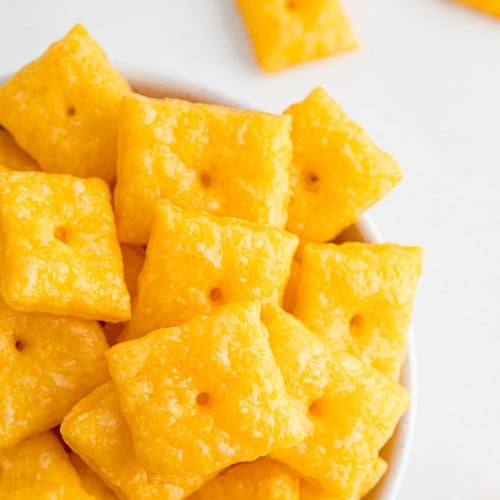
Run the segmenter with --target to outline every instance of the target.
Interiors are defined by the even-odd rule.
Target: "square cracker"
[[[189,497],[189,500],[253,500],[257,499],[276,500],[300,500],[300,482],[298,478],[292,471],[282,464],[269,458],[261,458],[253,462],[237,464],[225,470],[199,490]]]
[[[194,482],[185,490],[167,484],[159,485],[149,484],[145,470],[135,455],[131,433],[122,415],[117,391],[113,383],[110,382],[101,386],[77,403],[65,418],[61,426],[61,433],[65,441],[110,488],[114,491],[119,498],[124,498],[148,500],[181,500],[186,495],[201,486],[200,482]]]
[[[309,60],[316,59],[358,47],[357,39],[342,8],[339,0],[236,0],[242,15],[251,39],[256,57],[262,68],[268,71],[278,71],[291,65],[296,64]]]
[[[379,451],[391,436],[400,418],[409,405],[409,396],[406,389],[385,377],[371,367],[345,353],[332,351],[299,321],[283,311],[268,307],[264,312],[264,322],[268,328],[270,342],[277,362],[282,370],[286,386],[290,394],[295,396],[296,406],[309,421],[311,427],[305,439],[294,447],[272,451],[271,456],[287,464],[302,476],[311,480],[335,498],[358,498],[360,494],[374,478],[374,467]]]
[[[293,313],[311,329],[324,337],[333,348],[349,352],[393,379],[397,381],[406,353],[406,338],[411,319],[415,291],[422,268],[423,253],[421,248],[387,244],[346,243],[341,245],[329,244],[307,244],[302,253],[302,261],[297,284],[296,300]]]
[[[0,87],[0,122],[15,138],[17,143],[33,157],[44,171],[66,173],[82,177],[98,176],[110,183],[115,177],[116,153],[116,131],[121,100],[124,94],[130,91],[128,84],[111,65],[103,51],[82,25],[76,25],[63,39],[51,45],[43,55],[23,68],[10,80]]]
[[[344,353],[335,353],[330,381],[325,387],[322,397],[311,404],[310,411],[314,430],[303,442],[292,448],[276,451],[273,456],[287,464],[303,476],[312,480],[332,495],[342,498],[357,498],[366,487],[367,479],[372,477],[374,464],[380,450],[391,436],[400,418],[408,408],[409,396],[404,388],[394,383],[369,366]]]
[[[137,456],[144,465],[152,482],[164,481],[183,488],[185,479],[193,476],[207,479],[212,475],[235,463],[254,460],[276,448],[291,446],[304,438],[304,428],[286,393],[282,376],[269,345],[268,334],[260,319],[260,304],[256,302],[239,302],[222,306],[208,316],[199,316],[178,327],[157,330],[139,339],[114,345],[107,353],[110,374],[117,387],[123,412],[132,433]]]
[[[401,180],[402,174],[396,162],[391,156],[377,148],[365,131],[348,117],[336,102],[321,88],[315,88],[305,100],[291,106],[285,113],[292,116],[292,137],[294,150],[292,165],[292,195],[289,207],[289,215],[287,229],[297,234],[306,241],[324,242],[331,240],[344,229],[358,220],[362,213],[386,194]]]
[[[130,94],[123,101],[119,127],[118,177],[114,196],[119,240],[134,244],[147,244],[156,202],[163,197],[184,208],[211,212],[220,215],[231,216],[254,222],[283,227],[286,221],[289,196],[290,168],[292,149],[290,134],[291,118],[258,112],[237,110],[215,105],[197,104],[175,99],[154,99]]]
[[[19,147],[11,135],[7,130],[0,128],[0,165],[1,165],[10,169],[20,171],[36,171],[40,170],[35,160],[29,156],[26,152]]]
[[[71,464],[62,445],[56,436],[51,432],[45,432],[28,438],[8,449],[0,450],[0,498],[12,500],[52,499],[63,500],[94,500],[95,497],[87,493],[81,485],[79,476]]]
[[[233,218],[219,217],[205,213],[183,210],[165,201],[159,203],[145,262],[139,280],[137,296],[134,301],[132,318],[123,335],[124,339],[139,337],[157,328],[177,325],[197,315],[209,313],[221,305],[229,302],[255,299],[267,302],[281,303],[289,273],[293,254],[298,243],[296,236],[276,228],[250,223]]]
[[[63,417],[78,400],[107,379],[107,367],[104,353],[108,348],[103,332],[97,323],[68,317],[58,317],[47,314],[18,312],[8,308],[0,299],[0,399],[2,406],[0,413],[0,448],[11,446],[25,437],[32,434],[46,430],[60,423]]]
[[[122,260],[116,234],[108,186],[100,179],[81,179],[67,175],[38,172],[15,172],[0,168],[0,266],[2,270],[0,278],[0,293],[7,304],[17,310],[45,312],[57,315],[67,315],[90,319],[113,321],[124,321],[130,317],[130,299],[124,282]]]

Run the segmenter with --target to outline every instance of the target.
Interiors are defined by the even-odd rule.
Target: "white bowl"
[[[393,436],[382,451],[382,455],[389,465],[388,470],[381,482],[366,498],[372,500],[396,500],[397,495],[407,463],[412,440],[416,409],[416,376],[415,353],[411,328],[408,334],[408,349],[407,358],[402,370],[401,382],[412,394],[412,404],[409,410],[400,421]],[[153,97],[176,97],[198,102],[214,103],[237,108],[248,108],[244,102],[233,101],[215,92],[210,91],[198,84],[181,80],[149,71],[137,69],[122,65],[118,65],[118,70],[130,83],[136,92]],[[346,230],[339,236],[338,241],[350,241],[379,242],[383,241],[377,228],[369,215],[364,215],[357,223]],[[0,85],[9,79],[11,75],[0,76]]]

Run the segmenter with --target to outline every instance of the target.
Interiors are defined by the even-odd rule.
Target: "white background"
[[[386,239],[425,246],[426,252],[425,275],[420,286],[415,314],[415,332],[419,364],[418,420],[414,446],[400,496],[404,500],[500,500],[500,317],[500,146],[500,22],[444,0],[344,0],[362,44],[361,51],[299,67],[273,76],[262,74],[254,63],[243,27],[231,0],[160,0],[156,1],[90,0],[0,0],[0,73],[11,72],[41,53],[50,42],[61,37],[77,21],[84,22],[115,62],[127,62],[193,81],[259,108],[279,112],[292,102],[302,99],[314,86],[323,85],[371,134],[378,144],[397,157],[407,177],[397,190],[372,211]]]

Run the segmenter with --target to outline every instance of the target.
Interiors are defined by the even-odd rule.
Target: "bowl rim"
[[[393,435],[389,442],[390,450],[390,458],[388,470],[380,482],[367,498],[374,500],[396,500],[407,465],[413,440],[417,402],[417,371],[413,329],[410,325],[407,337],[407,356],[402,369],[400,381],[410,392],[412,396],[412,403],[409,409],[399,422]],[[193,101],[219,104],[236,108],[252,109],[252,106],[247,106],[244,101],[229,98],[218,92],[207,88],[190,80],[169,75],[156,69],[122,63],[114,65],[123,77],[135,88],[140,87],[141,93],[162,97],[173,96]],[[380,243],[385,241],[370,214],[366,212],[355,225],[360,234],[365,242],[374,243]],[[0,86],[12,77],[14,73],[0,74]]]

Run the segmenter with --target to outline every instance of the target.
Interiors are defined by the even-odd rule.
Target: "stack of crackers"
[[[404,360],[413,299],[422,263],[422,249],[394,244],[338,243],[338,236],[398,183],[403,175],[392,157],[380,150],[321,87],[280,115],[170,99],[154,99],[135,94],[84,28],[80,24],[0,87],[0,235],[0,401],[0,498],[247,499],[356,499],[366,494],[379,480],[388,466],[379,453],[409,405],[409,392],[397,382]]]

